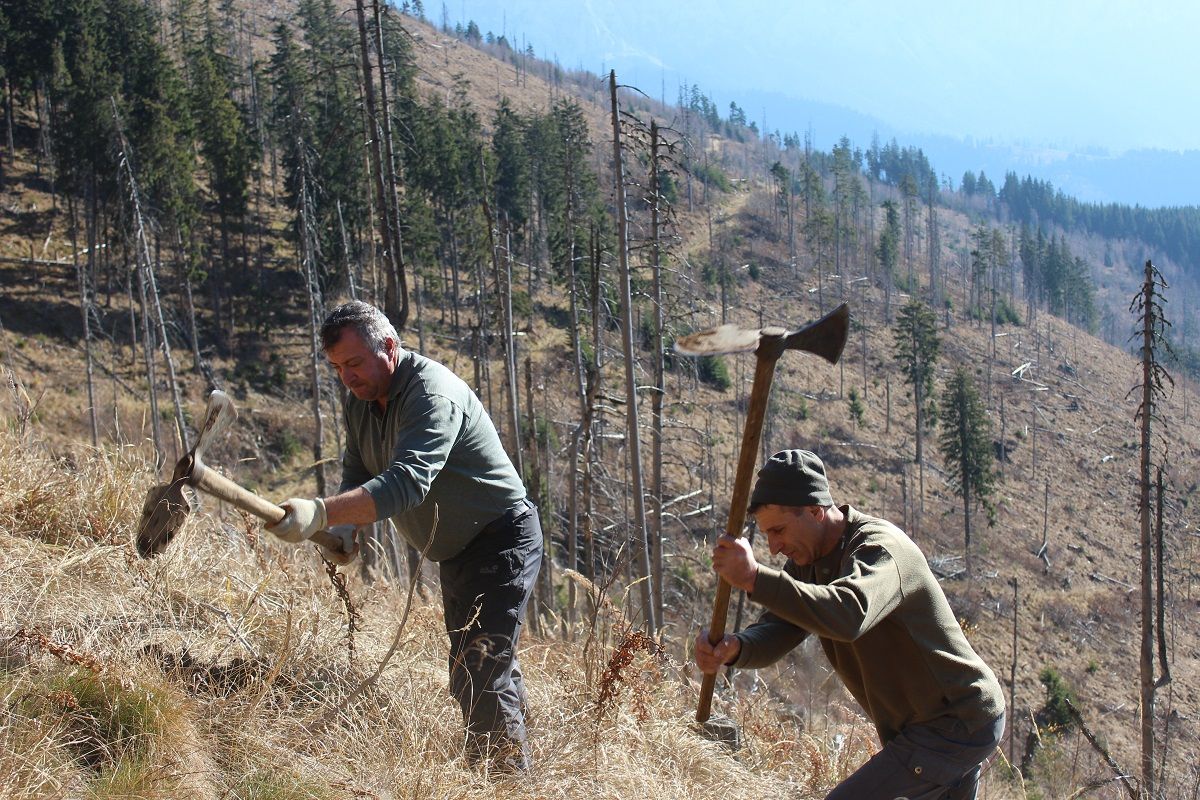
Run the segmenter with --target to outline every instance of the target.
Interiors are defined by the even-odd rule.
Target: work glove
[[[308,540],[314,533],[327,527],[327,517],[324,501],[320,498],[311,499],[291,498],[281,504],[287,515],[278,523],[266,527],[267,531],[287,542],[295,544]]]
[[[331,550],[323,545],[319,545],[320,552],[324,559],[339,566],[345,566],[351,563],[357,558],[359,551],[359,545],[358,532],[361,527],[350,524],[328,527],[328,532],[331,536],[341,539],[346,550]]]

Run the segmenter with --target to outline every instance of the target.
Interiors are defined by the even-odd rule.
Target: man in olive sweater
[[[888,522],[833,503],[823,463],[813,452],[789,449],[773,455],[759,473],[749,506],[773,553],[789,558],[782,571],[758,563],[746,539],[722,535],[713,552],[714,569],[732,586],[743,589],[766,610],[755,624],[712,645],[705,629],[696,639],[696,660],[702,672],[714,674],[724,665],[746,668],[764,667],[783,657],[810,634],[816,634],[835,671],[875,725],[883,748],[828,795],[826,800],[893,800],[974,800],[982,766],[1002,738],[1005,720],[1003,692],[994,674],[970,646],[923,554],[902,530]]]
[[[268,530],[289,542],[302,542],[320,530],[345,524],[360,527],[389,517],[409,543],[439,564],[445,623],[450,640],[449,661],[450,689],[462,708],[469,761],[488,760],[501,771],[525,771],[530,767],[525,725],[525,692],[516,653],[524,611],[540,568],[543,545],[539,516],[478,397],[446,366],[401,348],[397,332],[381,311],[357,300],[338,307],[329,316],[320,331],[325,355],[349,391],[344,409],[347,437],[340,494],[322,499],[293,498],[282,504],[288,516]]]

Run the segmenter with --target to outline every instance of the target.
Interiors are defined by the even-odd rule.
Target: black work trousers
[[[466,730],[466,754],[472,763],[488,758],[494,768],[509,772],[527,771],[531,763],[525,725],[526,698],[517,652],[523,617],[540,569],[543,550],[543,536],[536,506],[526,500],[485,527],[460,554],[439,564],[446,627],[450,640],[449,660],[450,690],[461,706]]]

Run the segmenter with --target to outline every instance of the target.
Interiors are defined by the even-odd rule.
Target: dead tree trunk
[[[633,345],[633,309],[632,286],[629,262],[628,214],[624,181],[620,118],[615,71],[610,71],[609,81],[613,138],[613,158],[618,230],[619,297],[622,315],[622,342],[625,360],[626,398],[626,427],[629,447],[628,454],[630,464],[631,490],[634,503],[634,532],[639,548],[639,553],[642,603],[647,631],[652,638],[656,637],[658,628],[650,584],[651,573],[643,478],[641,468],[641,452],[638,414],[635,355]]]
[[[397,277],[398,304],[396,325],[399,330],[406,326],[409,313],[409,304],[406,268],[404,262],[400,204],[397,196],[398,184],[395,171],[395,160],[391,127],[391,118],[388,97],[388,83],[385,70],[385,53],[383,43],[381,8],[379,0],[372,0],[375,43],[380,84],[381,114],[379,118],[383,144],[384,176],[387,186],[387,198],[392,215],[390,229],[392,238],[390,244]]]
[[[594,470],[596,451],[596,441],[592,427],[595,416],[596,401],[600,393],[603,358],[601,314],[606,312],[601,292],[600,270],[602,263],[602,250],[598,233],[592,228],[592,252],[591,289],[593,357],[592,368],[594,375],[594,386],[589,386],[588,393],[589,412],[583,456],[584,471],[583,476],[585,564],[585,574],[594,584],[596,577],[595,571],[596,553],[594,502],[595,485]]]
[[[589,406],[585,389],[583,357],[579,324],[578,295],[579,289],[574,252],[574,237],[568,233],[568,283],[570,318],[570,331],[576,392],[580,405],[580,422],[572,432],[568,460],[568,505],[567,526],[568,569],[579,571],[578,522],[579,518],[578,489],[579,458],[585,423],[590,427]],[[576,586],[573,580],[568,585],[568,605],[567,612],[568,636],[572,632],[575,620]],[[570,196],[568,192],[568,232],[570,232]],[[593,383],[589,374],[588,384]]]
[[[506,230],[505,243],[505,254],[502,286],[499,297],[504,325],[502,339],[504,346],[506,379],[508,390],[509,425],[511,431],[514,461],[518,473],[524,477],[518,383],[515,335],[512,302],[513,256],[511,246],[511,232]]]
[[[94,371],[91,330],[91,304],[88,278],[79,260],[77,240],[77,217],[73,194],[68,193],[67,198],[73,263],[76,275],[79,294],[85,358],[85,369],[88,403],[88,409],[93,447],[98,447],[98,420],[94,388]]]
[[[317,271],[318,239],[314,222],[315,214],[311,192],[311,174],[305,143],[297,136],[296,149],[301,155],[298,217],[300,238],[300,253],[303,274],[306,280],[310,321],[310,396],[314,427],[312,454],[317,496],[323,497],[327,494],[326,479],[323,461],[323,447],[324,429],[321,405],[321,388],[320,373],[323,360],[320,333],[323,316],[323,306]]]
[[[335,202],[339,227],[339,234],[342,246],[342,258],[347,280],[347,292],[352,300],[358,300],[358,292],[354,266],[353,266],[349,239],[347,233],[340,198]]]
[[[1140,314],[1142,341],[1142,368],[1141,400],[1135,416],[1141,427],[1141,451],[1139,480],[1140,542],[1140,596],[1141,618],[1140,667],[1141,729],[1141,774],[1143,791],[1147,797],[1155,798],[1154,750],[1155,746],[1154,726],[1156,690],[1171,679],[1167,671],[1156,681],[1154,673],[1155,641],[1155,570],[1151,499],[1152,423],[1159,415],[1159,403],[1166,398],[1165,382],[1174,381],[1158,361],[1157,348],[1160,344],[1169,348],[1165,338],[1166,321],[1163,312],[1160,289],[1167,285],[1149,259],[1145,264],[1143,287],[1130,306]]]
[[[1051,568],[1050,559],[1048,553],[1048,511],[1049,489],[1049,478],[1045,480],[1044,494],[1043,523],[1043,536],[1042,543],[1036,555],[1045,563],[1044,574],[1049,575]]]
[[[146,277],[139,258],[136,270],[141,318],[143,359],[148,388],[152,440],[155,452],[155,470],[160,469],[165,462],[165,456],[159,420],[157,385],[154,360],[155,345],[149,322]]]
[[[656,618],[661,621],[665,614],[664,593],[663,481],[663,401],[665,393],[665,364],[663,335],[665,322],[662,276],[662,253],[660,233],[660,200],[659,169],[660,149],[657,121],[651,120],[651,138],[650,181],[652,298],[654,307],[654,332],[653,337],[654,359],[654,383],[651,406],[652,428],[652,453],[651,496],[653,503],[650,531],[652,538],[652,594]]]
[[[185,252],[181,237],[177,229],[176,234],[176,244],[179,274],[178,279],[179,287],[183,301],[183,312],[187,322],[193,361],[193,368],[196,373],[205,374],[211,383],[211,376],[205,366],[201,353],[199,335],[191,278],[192,261],[190,248]]]
[[[374,75],[370,59],[370,50],[364,0],[356,0],[355,4],[359,33],[359,41],[361,60],[361,74],[368,133],[370,167],[375,183],[375,201],[381,244],[384,249],[384,262],[385,282],[384,305],[385,312],[398,328],[402,328],[407,315],[407,297],[401,297],[402,291],[400,286],[402,270],[394,244],[395,239],[392,229],[391,205],[388,201],[389,187],[386,182],[385,158],[375,92]]]
[[[539,575],[539,587],[534,612],[530,617],[533,630],[539,631],[541,614],[545,612],[554,612],[553,593],[553,571],[554,559],[553,540],[550,529],[546,495],[543,491],[543,478],[541,468],[541,452],[538,427],[535,423],[533,384],[533,368],[531,356],[526,355],[525,364],[526,398],[526,409],[528,420],[526,437],[529,457],[530,475],[528,482],[532,501],[542,510],[544,546],[543,566]]]
[[[511,297],[511,256],[510,239],[506,236],[505,268],[501,269],[496,227],[498,222],[493,216],[485,192],[479,196],[487,227],[493,274],[503,327],[501,334],[507,388],[508,426],[500,426],[500,434],[504,437],[504,427],[508,429],[509,436],[508,443],[509,451],[519,475],[523,475],[519,429],[517,392]],[[481,299],[481,330],[482,334],[482,303]]]
[[[1010,580],[1013,588],[1013,618],[1012,659],[1010,669],[1008,719],[1009,735],[1009,762],[1015,764],[1020,762],[1015,755],[1015,732],[1017,715],[1016,706],[1016,673],[1019,655],[1018,646],[1018,614],[1019,606],[1018,581],[1015,577]]]
[[[139,264],[140,288],[142,294],[144,338],[149,351],[146,355],[148,377],[151,381],[152,406],[155,414],[156,449],[161,459],[162,453],[157,440],[157,406],[153,384],[153,343],[149,333],[149,323],[146,318],[150,308],[146,303],[146,290],[153,303],[155,321],[169,380],[179,443],[182,448],[181,453],[190,449],[182,408],[173,360],[168,339],[148,243],[148,236],[143,215],[139,188],[129,160],[129,147],[123,132],[123,127],[114,98],[110,98],[121,153],[119,166],[124,169],[130,191],[136,240],[136,257]]]

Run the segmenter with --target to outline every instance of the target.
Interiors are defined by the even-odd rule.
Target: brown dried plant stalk
[[[338,572],[337,565],[321,556],[325,570],[335,591],[346,610],[348,622],[346,638],[349,664],[352,669],[356,661],[356,648],[355,635],[361,621],[361,613],[354,603],[347,590],[344,576]]]
[[[660,667],[667,667],[666,653],[657,642],[640,629],[626,628],[619,644],[613,652],[600,679],[596,710],[596,721],[600,721],[610,708],[614,707],[624,687],[628,687],[633,695],[635,713],[641,723],[648,719],[648,707],[647,696],[649,688],[644,681],[631,678],[631,669],[638,653],[645,652]]]
[[[105,672],[105,664],[91,654],[79,651],[66,644],[56,642],[41,632],[35,629],[20,628],[12,635],[11,640],[16,640],[33,649],[53,655],[64,662],[84,667],[95,673]]]

